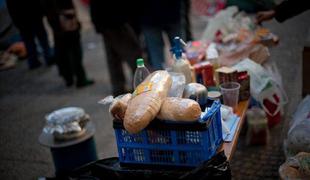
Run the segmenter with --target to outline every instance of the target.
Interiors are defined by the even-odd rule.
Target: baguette
[[[189,99],[180,98],[174,97],[169,97],[164,100],[159,113],[157,116],[158,119],[164,120],[183,121],[195,121],[200,118],[201,113],[201,109],[199,105],[196,101]]]
[[[166,97],[171,87],[172,81],[171,77],[167,71],[155,71],[146,78],[137,88],[134,93],[134,95],[129,102],[125,113],[124,120],[124,126],[127,131],[131,133],[136,133],[140,131],[146,127],[156,116],[160,110],[162,103]],[[142,92],[138,92],[142,89]]]

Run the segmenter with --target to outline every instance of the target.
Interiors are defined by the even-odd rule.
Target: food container
[[[82,108],[74,107],[67,107],[55,111],[51,113],[46,116],[46,124],[43,130],[44,133],[53,135],[56,141],[57,140],[68,140],[76,138],[85,134],[85,128],[84,128],[86,124],[89,120],[89,115],[85,113],[85,112]]]
[[[90,121],[90,117],[85,112],[83,109],[76,107],[69,107],[60,109],[53,112],[46,116],[46,125],[43,130],[39,137],[40,144],[49,148],[51,153],[55,169],[55,173],[56,177],[61,177],[67,174],[76,168],[93,161],[97,160],[97,155],[95,142],[94,138],[95,130],[94,124]]]
[[[187,85],[186,84],[183,94],[183,98],[187,98],[192,99],[198,102],[200,106],[204,108],[205,107],[207,103],[208,93],[207,89],[204,85],[197,83],[191,83]]]
[[[236,70],[232,68],[228,67],[222,67],[218,69],[217,68],[216,73],[218,78],[217,79],[219,84],[222,84],[228,82],[237,82],[238,78],[238,74]]]
[[[206,87],[213,86],[215,85],[213,73],[213,67],[211,63],[207,61],[206,61],[194,65],[194,67],[196,75],[196,82],[205,85]]]
[[[213,91],[208,91],[208,101],[207,105],[210,106],[213,102],[217,100],[221,100],[221,95],[222,95],[220,91],[212,90]]]

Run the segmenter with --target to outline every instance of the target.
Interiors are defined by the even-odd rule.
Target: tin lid
[[[219,99],[221,95],[222,94],[218,91],[209,91],[208,94],[208,98],[212,99],[213,100]]]

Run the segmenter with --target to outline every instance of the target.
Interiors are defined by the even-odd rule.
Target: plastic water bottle
[[[149,70],[144,66],[144,60],[141,58],[140,58],[136,60],[137,67],[135,72],[134,75],[134,80],[133,85],[135,89],[139,84],[143,82],[146,77],[150,74]]]

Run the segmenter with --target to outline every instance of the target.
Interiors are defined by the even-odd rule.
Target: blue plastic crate
[[[200,122],[184,122],[163,121],[155,119],[149,126],[139,133],[135,134],[131,134],[124,129],[122,122],[115,120],[113,124],[115,132],[117,143],[119,159],[122,164],[161,165],[193,167],[212,158],[223,141],[222,138],[222,132],[220,108],[220,103],[216,100],[209,111]]]

